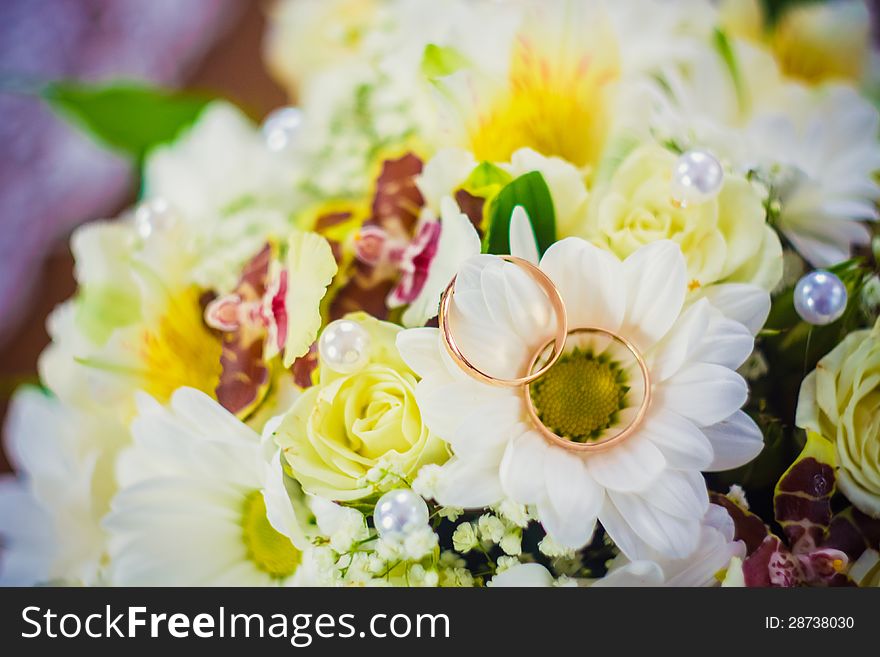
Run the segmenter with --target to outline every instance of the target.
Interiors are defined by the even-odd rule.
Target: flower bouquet
[[[78,290],[48,320],[51,342],[38,363],[42,385],[17,391],[6,426],[6,447],[18,474],[0,479],[0,577],[4,583],[101,585],[704,586],[878,585],[880,581],[880,241],[877,236],[880,160],[877,57],[870,47],[868,9],[859,2],[760,5],[757,1],[538,1],[292,0],[274,5],[265,47],[269,66],[297,100],[256,126],[231,104],[129,86],[49,85],[46,100],[110,143],[140,157],[143,183],[138,205],[114,219],[85,224],[72,235]]]

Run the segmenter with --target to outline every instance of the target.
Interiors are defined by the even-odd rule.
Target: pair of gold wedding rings
[[[556,318],[556,331],[554,337],[542,344],[534,353],[522,375],[515,378],[505,379],[494,376],[482,370],[466,357],[455,338],[451,323],[452,301],[457,277],[453,277],[443,293],[439,308],[439,329],[447,352],[460,369],[473,378],[488,385],[516,388],[521,390],[526,409],[534,427],[550,443],[575,452],[593,452],[603,450],[620,443],[633,434],[645,418],[651,403],[651,381],[650,372],[643,355],[631,341],[612,331],[603,328],[588,326],[569,329],[565,304],[556,285],[539,267],[519,257],[508,255],[495,256],[515,265],[525,272],[538,284],[549,300]],[[578,442],[554,432],[541,421],[530,392],[530,385],[549,371],[562,355],[569,335],[590,333],[604,336],[623,347],[631,354],[640,372],[644,386],[644,395],[637,410],[628,424],[618,431],[590,442]],[[547,357],[546,352],[552,345],[552,350]],[[540,360],[542,364],[536,369]]]

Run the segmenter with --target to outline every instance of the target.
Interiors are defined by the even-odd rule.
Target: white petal
[[[509,233],[509,239],[511,254],[512,255],[522,258],[535,265],[539,264],[539,254],[535,236],[530,219],[525,209],[521,206],[517,205],[512,212]]]
[[[651,412],[639,432],[659,448],[669,466],[676,469],[691,469],[701,471],[706,469],[712,462],[714,455],[712,445],[702,430],[689,420],[666,409],[661,408]]]
[[[542,565],[535,563],[524,563],[512,567],[495,576],[489,581],[487,585],[493,587],[549,587],[553,585],[554,579],[550,572]]]
[[[439,481],[437,487],[437,500],[441,505],[469,508],[477,508],[492,505],[504,499],[498,474],[498,464],[494,462],[480,462],[476,460],[464,460],[454,457],[442,466]]]
[[[596,519],[604,497],[602,490],[587,472],[580,458],[559,448],[549,447],[545,455],[543,476],[546,489],[546,497],[537,503],[539,518],[547,531],[558,543],[571,548],[579,548],[589,542],[595,528]]]
[[[703,293],[706,298],[727,317],[739,322],[747,327],[752,334],[756,335],[764,325],[770,312],[771,302],[769,294],[763,289],[754,285],[735,283],[710,286],[704,289]]]
[[[652,243],[640,248],[624,261],[623,267],[627,290],[627,310],[622,331],[628,337],[643,351],[652,346],[666,334],[680,314],[684,301],[687,288],[687,273],[685,261],[680,249],[674,242],[664,240]]]
[[[709,506],[709,500],[705,481],[699,472],[691,471],[678,471],[668,470],[651,485],[648,490],[640,494],[644,498],[650,501],[651,505],[670,515],[685,519],[692,518],[699,519],[703,517]]]
[[[515,264],[504,262],[493,256],[482,255],[472,257],[465,262],[457,276],[450,319],[456,340],[464,355],[483,371],[493,376],[511,378],[521,375],[532,352],[553,334],[555,323],[551,305],[541,289],[528,274]]]
[[[440,351],[443,347],[441,345],[439,330],[435,328],[413,328],[404,330],[398,333],[396,339],[396,344],[401,356],[406,363],[420,378],[432,377],[442,377],[445,373]]]
[[[764,445],[762,432],[756,423],[744,411],[738,411],[722,422],[702,429],[712,445],[714,456],[712,463],[705,469],[709,471],[723,471],[741,466],[755,458],[761,451]]]
[[[652,378],[656,382],[663,381],[678,372],[685,363],[692,360],[691,355],[695,347],[702,339],[709,325],[712,307],[707,300],[698,300],[681,314],[669,332],[657,346],[651,367]]]
[[[664,585],[664,574],[662,569],[656,562],[639,560],[629,563],[610,572],[605,576],[593,583],[591,587],[655,587]]]
[[[627,296],[622,264],[614,255],[578,238],[566,238],[551,245],[541,259],[541,268],[555,283],[565,303],[570,328],[587,327],[596,327],[618,332],[625,313]]]
[[[746,361],[754,348],[754,337],[747,327],[738,321],[727,318],[719,311],[713,309],[708,326],[704,335],[695,343],[695,347],[691,355],[691,359],[725,366],[731,369],[736,369]]]
[[[725,367],[707,363],[698,363],[687,366],[673,377],[657,387],[657,403],[695,422],[700,426],[707,426],[717,423],[733,414],[746,402],[748,395],[748,388],[743,378],[735,372]]]
[[[474,437],[485,445],[494,444],[502,438],[511,439],[517,435],[513,429],[518,422],[520,402],[516,392],[509,389],[497,388],[472,382],[454,382],[436,384],[427,379],[420,381],[416,388],[416,400],[424,421],[431,430],[444,440],[458,447],[461,436],[473,436],[473,432],[468,432],[466,425],[488,413],[499,419],[495,425],[485,426],[488,434]]]
[[[537,502],[543,492],[544,486],[542,474],[544,470],[544,462],[548,447],[546,441],[533,431],[527,431],[508,444],[500,468],[500,478],[505,493],[512,500],[522,504],[532,504]]]
[[[660,450],[647,437],[637,433],[621,443],[601,452],[589,455],[584,459],[588,471],[598,484],[612,490],[632,492],[646,489],[666,467],[666,461]]]
[[[640,495],[609,492],[608,497],[619,514],[618,522],[608,522],[612,515],[604,507],[600,517],[607,532],[628,558],[637,559],[645,552],[641,542],[671,558],[684,558],[696,548],[699,539],[701,523],[699,518],[681,518],[667,513],[650,503],[649,499]],[[621,531],[626,532],[626,536],[619,536]]]

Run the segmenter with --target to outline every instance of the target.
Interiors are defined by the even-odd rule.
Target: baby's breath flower
[[[424,526],[408,533],[403,544],[405,556],[412,561],[416,561],[420,560],[432,552],[438,543],[438,536],[432,531],[430,527]]]
[[[527,509],[524,505],[516,503],[508,499],[504,499],[495,509],[501,517],[514,525],[521,528],[525,528],[528,524],[530,520],[530,515]]]
[[[548,535],[538,544],[539,551],[543,554],[551,558],[564,556],[573,557],[574,551],[566,548],[562,546],[555,541]]]
[[[463,508],[457,507],[441,507],[438,511],[438,515],[449,520],[454,523],[464,512]]]
[[[435,464],[428,464],[421,467],[412,485],[412,490],[418,494],[426,500],[434,498],[441,471],[439,466]]]
[[[519,529],[515,529],[515,530],[507,532],[502,538],[499,544],[502,550],[508,555],[514,555],[518,556],[522,553],[521,544],[521,533]]]
[[[450,550],[446,550],[441,553],[439,562],[442,567],[449,568],[464,568],[467,562],[457,553]]]
[[[440,574],[440,586],[447,587],[472,587],[474,583],[473,575],[464,567],[455,567],[453,568],[444,568]]]
[[[498,558],[496,565],[496,574],[500,574],[506,570],[520,564],[520,560],[518,558],[511,556],[502,556]]]
[[[459,525],[455,530],[452,537],[453,545],[454,549],[460,553],[466,553],[478,546],[478,539],[473,523],[467,522]]]
[[[402,554],[402,546],[396,538],[392,537],[388,538],[381,538],[377,541],[376,548],[376,552],[380,558],[387,562],[392,562],[400,559]]]
[[[505,528],[503,522],[496,517],[490,514],[484,514],[478,519],[477,524],[478,529],[481,540],[496,544],[500,542],[505,532]]]

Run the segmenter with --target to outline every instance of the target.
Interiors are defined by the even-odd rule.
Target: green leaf
[[[42,90],[41,95],[53,109],[84,128],[100,141],[113,148],[141,159],[152,146],[173,140],[179,132],[193,122],[210,99],[157,88],[135,82],[122,82],[99,86],[70,81],[61,81],[48,84]]]
[[[449,75],[467,66],[469,62],[467,58],[457,50],[451,47],[440,46],[430,43],[425,47],[421,64],[421,72],[430,80],[435,80]]]
[[[492,254],[510,254],[509,229],[512,212],[516,206],[521,206],[526,210],[532,225],[538,245],[539,253],[543,254],[556,239],[555,211],[549,189],[542,175],[537,170],[518,177],[501,189],[490,205],[488,229],[484,238],[483,251]]]

